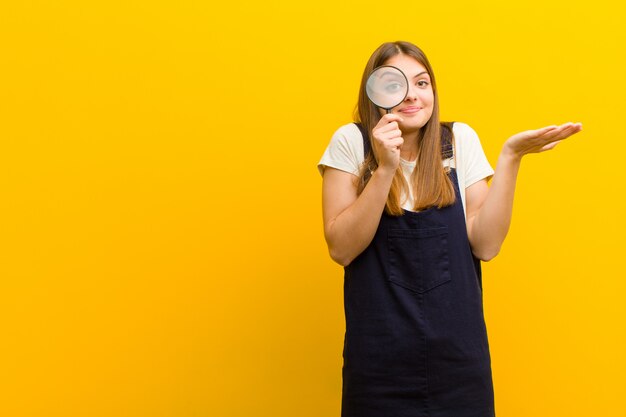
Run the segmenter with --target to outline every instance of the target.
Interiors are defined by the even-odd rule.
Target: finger
[[[391,140],[397,138],[401,137],[402,133],[399,129],[398,129],[382,133],[378,132],[376,136],[376,139],[383,142]]]
[[[394,148],[398,148],[403,145],[404,141],[402,138],[398,138],[400,139],[391,140],[387,142],[389,146]]]
[[[555,129],[557,129],[560,127],[556,125],[551,125],[535,130],[538,132],[545,133]]]
[[[381,130],[384,132],[396,129],[399,129],[399,126],[397,121],[393,121],[388,124],[381,127]]]
[[[528,132],[531,133],[531,136],[541,136],[554,131],[559,128],[559,127],[555,125],[551,125],[532,131]]]
[[[399,129],[399,126],[397,122],[396,121],[392,121],[391,123],[385,124],[375,130],[380,133],[384,133],[390,131],[390,130]]]
[[[555,131],[559,127],[555,125],[550,125],[552,126],[547,126],[543,128],[533,130],[529,130],[519,133],[519,134],[523,139],[528,140],[536,139]]]
[[[566,123],[561,125],[556,129],[549,133],[553,133],[556,135],[562,136],[566,137],[570,135],[578,132],[583,129],[582,128],[582,124],[580,123],[576,123],[568,122]]]
[[[396,114],[390,113],[386,114],[380,119],[383,121],[388,123],[389,122],[398,121],[402,122],[403,120],[404,119],[400,116]]]
[[[582,128],[582,123],[578,122],[577,123],[571,122],[567,122],[560,126],[563,127],[571,127],[578,128],[578,127]]]
[[[540,149],[540,153],[541,152],[553,149],[554,148],[561,142],[561,140],[557,140],[559,141],[552,142],[546,145]]]
[[[552,140],[559,140],[564,139],[575,134],[579,132],[582,128],[579,124],[568,124],[567,126],[558,132]]]
[[[402,136],[402,132],[400,129],[396,129],[386,133],[386,136],[390,139],[398,138]]]
[[[572,135],[581,131],[582,129],[582,124],[580,123],[575,123],[577,124],[572,124],[568,129],[568,135]]]
[[[549,131],[540,136],[542,140],[546,140],[550,142],[561,139],[568,136],[567,132],[569,131],[570,127],[570,126],[566,124],[564,125],[558,126],[557,128]]]

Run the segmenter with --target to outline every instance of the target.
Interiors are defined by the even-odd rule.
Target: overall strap
[[[369,136],[367,130],[363,125],[362,123],[354,123],[359,129],[362,135],[363,140],[364,152],[364,158],[366,158],[370,151],[370,143]]]

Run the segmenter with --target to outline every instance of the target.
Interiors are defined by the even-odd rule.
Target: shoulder
[[[462,122],[454,122],[453,126],[453,130],[455,141],[456,149],[457,147],[460,154],[465,152],[472,153],[482,148],[481,143],[479,137],[477,133],[469,124]]]
[[[493,175],[494,171],[489,162],[486,156],[478,135],[474,129],[468,124],[460,122],[456,122],[454,126],[454,130],[458,153],[460,166],[464,177],[464,186],[467,187],[478,180]]]
[[[359,170],[360,165],[364,159],[364,155],[363,138],[359,129],[354,123],[349,123],[339,127],[333,134],[325,152],[318,165],[319,172],[323,175],[323,170],[325,166],[329,166],[338,169],[357,175]]]
[[[455,135],[455,138],[460,138],[463,140],[470,140],[479,138],[476,132],[469,124],[462,122],[454,122],[453,127],[453,131]]]
[[[358,127],[353,123],[349,123],[339,127],[334,133],[331,139],[329,146],[331,148],[338,148],[351,157],[356,162],[360,162],[364,159],[363,150],[364,150],[363,143],[363,137]]]
[[[346,142],[350,144],[355,144],[362,143],[362,136],[360,131],[356,124],[352,123],[348,123],[339,127],[334,133],[331,142],[333,141]]]

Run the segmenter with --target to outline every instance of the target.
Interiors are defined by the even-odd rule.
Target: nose
[[[408,92],[406,97],[405,100],[414,101],[416,100],[418,96],[417,87],[413,85],[409,84],[408,88]]]

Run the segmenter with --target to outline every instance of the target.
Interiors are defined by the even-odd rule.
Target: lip
[[[400,112],[409,114],[417,112],[423,108],[416,106],[408,106],[410,107],[406,107],[401,110],[400,111]]]

